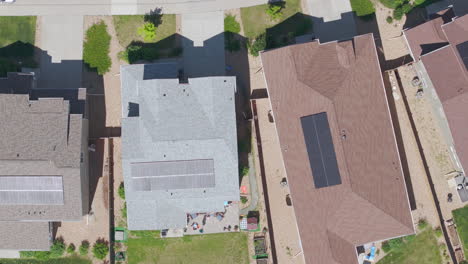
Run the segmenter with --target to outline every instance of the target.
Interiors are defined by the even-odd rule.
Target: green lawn
[[[217,264],[221,263],[226,264],[245,264],[249,263],[247,243],[247,233],[236,233],[211,234],[188,236],[181,238],[170,238],[162,239],[158,237],[158,233],[151,234],[140,232],[136,238],[133,232],[127,243],[128,264],[151,264],[155,263],[162,264]]]
[[[0,264],[89,264],[93,263],[90,260],[79,257],[74,256],[72,257],[61,258],[44,260],[26,259],[0,259]]]
[[[365,16],[373,14],[375,11],[375,9],[373,3],[372,4],[371,0],[350,0],[352,8],[353,11],[357,13],[355,14],[358,16]]]
[[[123,47],[127,47],[132,41],[139,41],[144,42],[144,39],[138,35],[137,31],[139,27],[145,23],[145,19],[143,15],[123,15],[119,16],[113,16],[114,26],[120,43]],[[168,15],[163,15],[161,21],[163,22],[158,26],[157,24],[156,36],[155,40],[151,43],[159,42],[164,39],[176,33],[176,19],[175,15],[167,14]]]
[[[403,239],[401,243],[389,243],[393,244],[387,255],[378,262],[378,264],[422,264],[420,263],[429,264],[438,264],[442,263],[442,259],[436,237],[436,235],[432,228],[427,228],[426,230],[415,236],[411,236],[407,239]]]
[[[35,35],[36,17],[28,16],[16,17],[12,17],[0,16],[0,48],[8,45],[17,41],[21,41],[27,43],[34,44],[35,39]]]
[[[461,208],[453,211],[453,214],[454,218],[457,228],[458,233],[462,242],[464,251],[466,256],[468,253],[468,205],[467,207]]]
[[[285,0],[285,7],[282,12],[283,14],[281,18],[273,22],[265,12],[268,7],[267,4],[244,8],[241,8],[241,20],[242,18],[244,32],[246,37],[251,39],[265,32],[266,29],[280,23],[289,18],[297,13],[301,13],[301,0]]]

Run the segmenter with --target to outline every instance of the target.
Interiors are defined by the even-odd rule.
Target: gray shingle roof
[[[60,195],[51,198],[60,200],[51,201],[42,196],[40,201],[29,195],[23,194],[19,195],[5,194],[5,188],[0,189],[0,199],[0,227],[9,222],[12,228],[19,228],[23,222],[34,221],[34,225],[41,226],[34,232],[28,232],[27,237],[23,237],[19,231],[16,240],[7,245],[18,245],[17,249],[44,249],[44,237],[34,237],[46,234],[45,239],[49,240],[48,221],[68,221],[81,220],[87,206],[87,174],[86,165],[81,163],[82,155],[86,156],[88,127],[83,111],[74,114],[70,114],[71,105],[76,104],[75,100],[85,104],[86,89],[79,89],[74,92],[76,98],[70,101],[60,97],[60,93],[54,94],[49,90],[48,98],[42,98],[39,93],[34,96],[30,96],[33,92],[34,82],[28,82],[31,76],[26,74],[9,74],[7,79],[0,79],[0,135],[0,176],[1,182],[9,181],[10,187],[17,189],[18,185],[14,183],[20,177],[60,177],[61,186]],[[37,242],[37,247],[27,246],[32,244],[21,244],[28,239]],[[36,190],[40,186],[22,186],[31,190]],[[4,237],[5,228],[0,228],[0,236]],[[21,84],[29,87],[9,89]],[[20,89],[29,92],[16,94]],[[17,223],[11,223],[15,221],[22,221]],[[0,243],[0,248],[4,248]]]
[[[0,223],[0,232],[1,236],[0,243],[0,249],[23,250],[49,250],[50,246],[50,241],[49,222],[15,222],[5,221]]]
[[[189,79],[189,84],[178,84],[176,64],[167,63],[162,65],[152,64],[151,69],[164,68],[163,76],[156,74],[151,77],[167,79],[150,79],[147,74],[143,74],[144,67],[140,65],[132,66],[123,66],[121,70],[122,92],[122,153],[124,178],[125,182],[129,230],[145,230],[186,227],[186,213],[224,211],[224,201],[239,201],[238,165],[236,135],[236,123],[234,103],[235,77],[210,77]],[[140,187],[132,178],[132,164],[144,162],[181,162],[195,160],[214,160],[214,187],[198,188],[183,188],[173,189],[156,187],[149,191],[139,191]],[[138,108],[138,116],[129,117],[129,103]],[[182,174],[200,174],[198,169],[190,168]],[[174,171],[165,171],[165,176],[182,173]]]

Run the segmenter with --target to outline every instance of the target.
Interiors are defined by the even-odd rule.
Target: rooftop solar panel
[[[173,189],[209,188],[215,187],[214,163],[213,159],[208,159],[204,160],[170,161],[156,162],[134,163],[131,164],[132,185],[133,190],[138,191],[166,190]]]
[[[0,176],[0,204],[9,205],[56,205],[63,204],[63,187],[62,176]]]
[[[301,122],[312,174],[314,182],[315,188],[321,188],[341,184],[341,179],[336,158],[333,142],[327,116],[326,112],[322,112],[317,114],[301,117]]]

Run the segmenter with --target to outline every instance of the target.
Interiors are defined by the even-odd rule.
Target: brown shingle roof
[[[290,46],[262,53],[262,60],[270,98],[274,115],[289,183],[305,257],[307,263],[345,264],[357,262],[355,247],[365,243],[413,233],[413,225],[401,166],[374,43],[372,35],[364,35],[345,42],[333,42],[321,45],[317,43],[309,43]],[[341,174],[342,184],[324,188],[315,189],[300,121],[300,117],[327,111],[339,169]],[[346,135],[346,140],[341,137],[343,131]]]
[[[465,114],[468,112],[468,15],[466,15],[455,19],[451,22],[441,25],[440,28],[447,40],[447,45],[439,49],[425,55],[421,56],[421,60],[442,103],[456,148],[457,154],[464,169],[468,170],[468,115]],[[420,26],[433,22],[430,21]],[[411,50],[415,47],[410,46]]]

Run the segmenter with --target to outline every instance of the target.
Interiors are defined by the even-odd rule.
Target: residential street
[[[61,15],[65,14],[72,15],[126,15],[145,14],[157,8],[161,8],[164,13],[173,14],[195,13],[202,12],[218,11],[230,9],[257,5],[267,3],[267,0],[178,0],[69,0],[65,1],[57,0],[18,0],[12,4],[5,4],[0,6],[0,16],[25,15]]]

